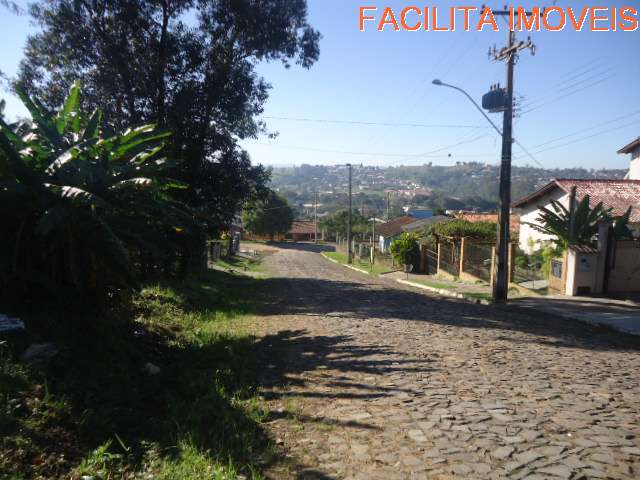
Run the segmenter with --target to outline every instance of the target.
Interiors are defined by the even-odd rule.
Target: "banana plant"
[[[63,288],[80,289],[114,286],[135,285],[135,277],[130,252],[142,250],[160,255],[171,249],[172,241],[194,226],[193,217],[186,207],[172,198],[172,191],[186,186],[167,177],[167,171],[176,165],[163,156],[164,142],[171,133],[157,128],[151,124],[130,129],[120,134],[110,129],[99,109],[86,116],[82,109],[80,84],[75,83],[60,111],[53,113],[18,87],[17,92],[31,115],[31,120],[7,124],[0,113],[0,220],[6,227],[0,235],[3,245],[1,283],[16,281],[21,284],[35,283],[51,289]]]
[[[554,199],[551,203],[551,208],[545,207],[540,207],[540,213],[537,219],[537,223],[525,223],[537,231],[556,238],[558,244],[562,249],[566,249],[571,245],[592,245],[598,232],[598,224],[603,221],[612,221],[614,226],[614,234],[616,238],[623,238],[630,237],[631,233],[628,227],[631,211],[631,206],[623,215],[617,216],[613,214],[613,209],[604,207],[604,203],[600,202],[591,209],[589,195],[585,195],[581,200],[577,199],[575,190],[571,190],[570,199],[570,209]]]

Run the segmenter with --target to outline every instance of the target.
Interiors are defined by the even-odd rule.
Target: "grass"
[[[354,257],[353,259],[352,266],[364,270],[371,273],[375,275],[379,275],[392,272],[387,266],[379,264],[374,264],[372,268],[370,262],[361,260]],[[325,252],[324,255],[340,263],[345,265],[348,263],[347,254],[339,252]]]
[[[198,279],[149,285],[133,299],[129,316],[107,322],[88,317],[71,320],[61,312],[45,314],[52,321],[38,330],[38,316],[23,316],[30,330],[37,331],[35,341],[54,341],[63,348],[61,353],[44,365],[31,365],[18,361],[6,342],[0,346],[0,478],[18,480],[30,478],[79,479],[85,475],[101,479],[151,478],[171,480],[212,479],[261,478],[260,469],[274,458],[274,450],[260,428],[266,414],[257,393],[257,361],[252,334],[253,314],[263,298],[262,280],[213,271]],[[160,373],[153,375],[144,371],[148,361],[159,367]]]
[[[464,295],[465,297],[477,300],[483,300],[491,302],[493,299],[493,295],[490,293],[466,293],[465,291]]]
[[[226,257],[220,258],[217,262],[217,264],[225,268],[232,270],[248,271],[257,272],[261,271],[262,260],[261,257],[254,257],[234,256],[232,257]]]
[[[424,280],[412,278],[411,281],[433,288],[438,289],[451,290],[455,290],[456,286],[444,283],[433,281],[428,280]]]

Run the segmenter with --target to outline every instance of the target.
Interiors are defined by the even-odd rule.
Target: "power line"
[[[584,83],[585,79],[582,77],[595,70],[601,70],[598,74],[590,76],[591,79],[610,72],[610,65],[606,64],[593,66],[594,63],[598,62],[602,59],[599,58],[594,61],[587,62],[587,64],[575,68],[560,77],[562,80],[554,84],[550,89],[555,91],[557,89],[561,91],[570,90],[581,83]],[[529,99],[525,99],[519,107],[521,109],[535,104],[540,103],[557,96],[556,92]]]
[[[405,123],[387,122],[364,121],[332,119],[310,118],[297,117],[275,116],[264,116],[263,118],[267,119],[287,121],[298,122],[337,124],[357,125],[366,126],[406,127],[419,128],[449,128],[472,129],[485,129],[490,127],[478,125],[444,124]]]
[[[640,125],[640,120],[639,120],[617,127],[609,129],[590,135],[579,138],[559,145],[553,146],[535,151],[536,154],[548,151],[557,149],[577,143],[606,134],[612,132],[620,130],[631,126]]]
[[[534,149],[548,145],[585,132],[606,126],[637,115],[640,114],[640,110],[627,114],[621,116],[598,124],[590,127],[585,128],[557,138],[543,142],[534,146]]]
[[[535,106],[526,109],[519,114],[521,115],[526,114],[544,107],[575,95],[587,89],[600,84],[616,76],[612,74],[592,83],[564,95],[561,95]]]

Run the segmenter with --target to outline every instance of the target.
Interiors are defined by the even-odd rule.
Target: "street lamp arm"
[[[490,118],[476,102],[465,90],[456,86],[448,84],[437,79],[432,82],[435,85],[448,87],[456,90],[460,92],[465,95],[478,110],[492,126],[497,132],[502,137],[502,132],[495,124]]]

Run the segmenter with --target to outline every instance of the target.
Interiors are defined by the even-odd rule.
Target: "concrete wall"
[[[619,241],[617,244],[614,267],[611,271],[609,282],[609,292],[640,292],[640,243],[631,241]]]
[[[549,289],[562,294],[565,294],[566,288],[566,283],[568,266],[567,255],[562,258],[555,259],[562,263],[562,273],[561,277],[557,277],[553,275],[553,271],[550,272],[548,277]]]
[[[519,245],[522,250],[528,254],[542,247],[541,242],[553,240],[553,237],[539,232],[526,223],[540,224],[537,220],[540,212],[539,206],[547,207],[551,208],[551,200],[558,201],[568,208],[569,206],[569,195],[559,188],[557,188],[548,194],[543,196],[521,209],[521,214],[519,236]]]
[[[565,295],[575,296],[584,289],[589,289],[583,294],[596,294],[601,293],[602,287],[601,277],[599,274],[599,259],[600,255],[598,253],[588,254],[569,251],[567,256],[566,281],[566,286]]]

